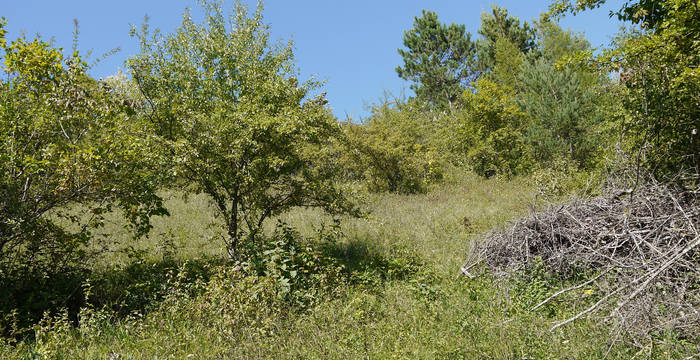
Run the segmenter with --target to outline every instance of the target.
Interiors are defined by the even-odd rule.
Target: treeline
[[[477,40],[467,33],[464,25],[440,23],[437,13],[426,11],[415,19],[413,28],[404,33],[404,48],[398,50],[405,64],[395,69],[400,77],[411,82],[415,97],[405,100],[386,101],[377,105],[362,125],[346,124],[346,131],[365,172],[361,175],[376,189],[404,192],[424,191],[427,184],[439,179],[443,169],[448,166],[466,167],[485,177],[526,174],[541,170],[561,170],[568,173],[604,170],[621,161],[648,169],[661,177],[672,177],[680,171],[698,172],[697,130],[698,126],[698,11],[692,1],[646,1],[626,4],[615,16],[640,26],[617,34],[612,47],[595,52],[584,36],[561,28],[554,19],[562,14],[600,5],[603,1],[583,1],[578,3],[558,2],[552,5],[551,10],[532,23],[522,22],[497,5],[482,16]]]
[[[601,1],[554,3],[551,13],[532,23],[522,22],[498,6],[483,15],[478,39],[473,41],[463,25],[440,24],[436,13],[425,11],[404,34],[403,65],[396,69],[400,77],[412,82],[415,98],[379,103],[362,123],[340,122],[333,116],[316,82],[300,82],[294,68],[291,44],[271,43],[260,4],[251,16],[239,2],[228,15],[217,2],[204,2],[205,21],[197,24],[187,12],[180,27],[170,35],[150,30],[147,23],[131,34],[141,45],[140,53],[127,61],[127,74],[96,80],[88,74],[88,65],[76,48],[69,56],[40,38],[6,40],[5,20],[0,21],[0,46],[4,54],[3,76],[0,80],[0,281],[3,295],[0,306],[5,315],[19,308],[25,323],[38,320],[44,310],[82,306],[77,293],[93,259],[111,235],[100,232],[108,213],[121,212],[134,238],[149,234],[151,217],[168,214],[159,191],[168,189],[208,195],[226,234],[224,242],[232,261],[248,256],[245,244],[265,242],[264,223],[296,206],[321,208],[332,214],[361,214],[353,195],[359,188],[406,193],[424,192],[429,184],[441,180],[447,167],[464,167],[484,177],[517,175],[554,167],[590,171],[607,166],[618,150],[629,154],[633,161],[663,176],[698,168],[697,132],[699,101],[698,44],[699,12],[692,0],[630,2],[617,15],[641,26],[619,35],[613,48],[596,55],[583,36],[560,28],[550,17],[598,5]]]

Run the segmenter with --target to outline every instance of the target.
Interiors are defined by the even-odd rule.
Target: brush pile
[[[666,330],[672,330],[684,337],[696,338],[700,332],[700,208],[697,185],[691,189],[666,185],[650,180],[633,187],[607,186],[604,195],[593,198],[580,198],[563,205],[550,205],[546,211],[535,212],[511,224],[508,228],[490,233],[476,242],[462,271],[467,276],[477,265],[484,264],[495,276],[510,276],[537,264],[558,277],[566,280],[581,279],[580,274],[586,274],[585,280],[555,293],[532,309],[534,310],[566,293],[585,289],[596,296],[591,306],[572,317],[556,323],[553,329],[593,313],[601,315],[608,320],[615,320],[616,328],[631,334],[638,339]]]

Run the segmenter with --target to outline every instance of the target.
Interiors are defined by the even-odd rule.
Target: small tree
[[[65,59],[62,52],[40,39],[28,40],[24,36],[7,43],[4,38],[4,20],[0,18],[0,46],[4,59],[0,91],[0,311],[17,310],[20,327],[40,319],[44,311],[64,307],[76,312],[81,297],[75,294],[81,273],[97,246],[92,246],[98,238],[96,231],[103,223],[103,215],[115,205],[121,207],[137,235],[146,233],[150,229],[149,216],[166,214],[160,198],[155,194],[159,181],[157,173],[146,170],[157,167],[159,160],[148,150],[150,146],[132,135],[138,132],[137,125],[129,121],[122,104],[114,100],[111,89],[86,75],[86,65],[76,53]],[[7,330],[0,323],[0,332]]]
[[[527,141],[530,145],[538,162],[550,162],[557,157],[564,156],[576,161],[581,165],[585,165],[591,154],[593,134],[596,125],[601,121],[596,106],[596,93],[592,87],[586,86],[580,74],[569,69],[557,70],[541,58],[532,64],[528,63],[523,65],[520,80],[522,84],[523,92],[520,101],[521,106],[530,119],[530,123],[527,130]]]
[[[404,45],[408,50],[398,49],[399,54],[403,57],[404,66],[395,68],[398,74],[402,79],[414,82],[411,86],[418,98],[435,106],[441,107],[450,106],[458,99],[462,92],[478,76],[473,67],[475,60],[475,45],[470,39],[471,35],[465,31],[465,26],[456,24],[445,25],[439,22],[437,13],[423,10],[422,17],[415,17],[414,26],[411,30],[404,32]]]
[[[353,177],[364,180],[371,191],[388,191],[403,194],[425,192],[428,185],[442,179],[443,157],[432,143],[431,134],[435,128],[430,122],[428,114],[423,112],[414,105],[384,101],[373,106],[372,115],[360,124],[346,123],[344,129],[347,135],[349,148],[345,153]]]
[[[518,78],[520,74],[520,69],[526,57],[514,44],[504,38],[501,38],[496,41],[495,48],[495,56],[491,70],[487,75],[488,79],[492,80],[497,83],[504,85],[512,89],[516,89],[519,87]]]
[[[325,143],[342,135],[340,127],[324,106],[326,102],[323,95],[308,100],[308,94],[319,85],[310,81],[299,85],[295,76],[291,44],[270,44],[268,27],[262,23],[262,3],[249,18],[246,6],[236,2],[231,15],[227,16],[218,2],[202,1],[206,20],[199,25],[192,20],[189,10],[184,13],[182,24],[174,33],[163,35],[157,32],[151,37],[146,23],[140,33],[131,32],[141,40],[142,53],[129,61],[129,68],[145,100],[144,115],[153,123],[153,133],[172,162],[173,173],[191,186],[188,190],[209,194],[224,222],[228,231],[227,246],[231,258],[237,258],[240,244],[245,235],[252,236],[259,232],[265,220],[295,206],[316,206],[333,212],[350,211],[351,207],[334,184],[334,169],[326,164],[319,164],[315,155]]]
[[[148,218],[150,214],[163,213],[159,198],[153,194],[157,181],[149,173],[140,171],[139,167],[147,168],[158,162],[142,150],[144,145],[130,135],[134,129],[127,119],[121,104],[113,100],[110,90],[87,75],[85,63],[75,50],[72,57],[65,59],[61,51],[38,39],[30,41],[22,37],[7,44],[4,38],[4,19],[0,19],[0,45],[4,51],[4,79],[0,84],[0,178],[0,254],[11,247],[21,246],[22,239],[43,242],[39,233],[49,232],[60,238],[84,238],[85,232],[69,234],[48,217],[49,213],[66,205],[83,202],[98,202],[91,205],[94,215],[100,215],[109,203],[119,201],[141,234],[149,229]],[[93,225],[99,223],[98,216],[93,218]]]
[[[475,83],[475,91],[463,93],[463,109],[458,115],[462,120],[455,130],[461,142],[465,144],[467,162],[477,174],[487,177],[499,174],[512,175],[526,171],[532,165],[523,140],[522,130],[525,120],[525,115],[516,103],[516,93],[514,89],[504,84],[493,82],[485,77]]]

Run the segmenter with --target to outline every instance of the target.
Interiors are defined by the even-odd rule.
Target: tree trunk
[[[229,235],[228,252],[229,258],[235,261],[239,260],[238,245],[239,241],[238,216],[238,203],[237,199],[232,200],[232,205],[230,217],[228,221],[228,237]]]

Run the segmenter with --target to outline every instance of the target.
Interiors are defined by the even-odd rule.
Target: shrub
[[[621,71],[621,81],[628,91],[622,102],[629,116],[622,133],[636,154],[638,163],[645,166],[659,176],[674,178],[679,171],[690,169],[697,174],[700,170],[700,150],[698,136],[700,73],[698,51],[700,19],[696,0],[641,0],[637,1],[626,1],[615,14],[620,20],[627,21],[639,26],[639,28],[621,33],[610,50],[602,52],[598,57],[586,56],[583,63],[599,67],[605,71]],[[573,13],[600,6],[607,0],[566,1],[558,0],[551,7],[550,15],[560,16],[568,11]]]
[[[531,161],[523,140],[522,127],[525,121],[524,113],[520,110],[515,102],[515,90],[505,85],[499,84],[487,79],[481,79],[475,85],[476,92],[465,92],[463,99],[463,110],[457,115],[462,121],[457,131],[465,145],[467,162],[477,174],[488,177],[498,174],[513,175],[526,171],[531,165]]]
[[[579,166],[573,161],[565,157],[558,157],[549,164],[538,166],[533,172],[532,179],[537,189],[538,193],[546,199],[553,199],[570,194],[585,188],[590,191],[594,191],[598,190],[598,184],[595,183],[598,174],[596,172],[581,170]],[[587,182],[595,182],[590,184]]]
[[[305,308],[319,301],[324,293],[343,283],[343,266],[333,259],[323,254],[319,249],[315,249],[307,239],[303,239],[300,234],[284,223],[278,223],[277,227],[272,235],[266,239],[259,239],[247,242],[246,252],[244,256],[245,260],[242,264],[243,271],[252,276],[263,276],[269,278],[275,283],[276,295],[279,299],[297,308]],[[336,241],[336,236],[329,233],[320,232],[320,238],[324,241]]]
[[[349,146],[346,163],[350,164],[351,172],[358,178],[364,180],[371,191],[387,191],[399,193],[418,193],[426,191],[428,185],[442,179],[444,162],[443,157],[432,144],[428,135],[431,128],[428,118],[417,109],[409,106],[392,107],[388,102],[374,107],[372,116],[362,124],[345,123],[345,130]]]
[[[85,264],[92,254],[87,245],[96,238],[95,230],[103,225],[103,215],[116,206],[121,208],[135,236],[142,235],[150,230],[150,216],[168,214],[155,192],[159,182],[158,169],[159,159],[149,151],[150,143],[135,138],[139,124],[128,121],[123,104],[114,99],[109,88],[89,77],[86,64],[76,50],[66,59],[60,50],[37,38],[30,41],[22,37],[8,43],[4,38],[4,20],[0,18],[0,51],[4,52],[3,76],[0,84],[0,311],[7,312],[17,309],[19,322],[23,325],[36,320],[45,312],[67,307],[73,310],[80,306],[79,297],[73,297],[85,274]],[[82,214],[70,210],[77,206],[83,206]]]

